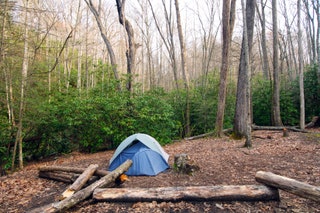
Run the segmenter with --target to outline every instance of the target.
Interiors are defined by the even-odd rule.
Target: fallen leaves
[[[273,172],[285,176],[290,177],[316,185],[320,185],[320,143],[311,136],[303,133],[290,132],[289,137],[282,137],[282,132],[272,131],[255,131],[253,139],[253,149],[243,148],[244,140],[237,141],[226,138],[207,138],[190,141],[182,141],[163,147],[170,155],[169,164],[173,166],[173,155],[184,153],[189,155],[201,169],[192,176],[177,174],[171,169],[154,177],[141,176],[137,177],[130,177],[131,182],[126,182],[123,187],[195,186],[208,185],[256,184],[254,177],[256,172],[260,170]],[[113,154],[113,150],[92,154],[73,153],[69,156],[60,157],[43,163],[33,163],[26,166],[24,170],[4,177],[0,177],[0,212],[21,212],[51,202],[67,188],[66,184],[39,178],[37,168],[44,165],[74,166],[85,167],[93,163],[99,164],[101,168],[107,168],[109,160]],[[113,203],[96,203],[86,200],[67,212],[199,212],[297,212],[320,212],[318,205],[313,202],[281,191],[281,202],[194,202],[161,202]]]

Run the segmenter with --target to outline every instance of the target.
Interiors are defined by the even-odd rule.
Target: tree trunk
[[[120,80],[117,68],[117,64],[115,54],[112,47],[111,43],[107,37],[107,35],[103,26],[101,19],[100,14],[95,7],[92,2],[92,0],[85,0],[88,6],[95,18],[100,31],[101,36],[105,44],[108,51],[109,56],[115,80],[119,82],[117,85],[117,89],[120,90],[121,90]]]
[[[191,131],[190,126],[190,109],[189,80],[189,75],[187,71],[186,60],[186,51],[183,33],[182,30],[181,22],[179,5],[179,1],[177,0],[175,0],[176,15],[177,19],[177,24],[179,39],[180,43],[181,55],[181,63],[183,80],[184,82],[184,86],[186,91],[185,120],[186,120],[185,127],[185,134],[186,136],[190,136]]]
[[[200,186],[178,187],[170,187],[148,188],[114,188],[96,189],[93,194],[93,198],[98,201],[117,202],[145,202],[156,201],[160,202],[162,201],[169,202],[167,201],[175,202],[184,200],[187,201],[264,201],[279,200],[279,194],[277,189],[260,185],[245,185],[241,186],[231,185],[229,186]]]
[[[269,79],[269,69],[268,54],[266,40],[266,26],[265,9],[267,1],[263,2],[262,0],[261,2],[261,14],[257,8],[257,13],[260,21],[261,27],[261,40],[262,58],[262,63],[263,75],[265,79]]]
[[[278,42],[278,38],[277,11],[277,0],[272,0],[272,7],[273,37],[273,91],[272,112],[272,121],[274,126],[281,126],[283,125],[281,120],[280,109],[280,87],[279,66],[279,52],[278,48],[279,48]]]
[[[23,170],[23,156],[22,139],[23,123],[23,119],[25,103],[25,95],[27,84],[28,64],[29,60],[28,53],[29,49],[28,44],[28,9],[29,1],[27,0],[24,3],[25,10],[24,35],[24,51],[22,67],[21,76],[20,98],[19,118],[18,121],[18,129],[16,135],[15,143],[13,152],[12,163],[12,170],[14,170],[15,166],[15,158],[17,145],[19,145],[19,168]]]
[[[300,129],[305,129],[305,107],[304,88],[304,78],[303,65],[302,40],[301,21],[301,0],[298,0],[298,6],[297,10],[298,14],[298,45],[299,63],[299,67],[298,65],[299,71],[299,80],[300,98]]]
[[[223,131],[224,116],[226,96],[227,84],[227,75],[229,67],[229,55],[232,37],[232,33],[235,19],[235,0],[228,0],[223,1],[222,22],[223,26],[222,33],[223,38],[222,51],[222,61],[220,73],[220,82],[219,86],[218,105],[215,126],[215,130],[218,137],[221,137],[223,134],[222,129]]]
[[[247,0],[246,6],[244,10],[245,10],[244,14],[246,18],[245,22],[247,27],[246,28],[244,24],[243,33],[243,37],[242,44],[240,61],[238,77],[237,89],[236,104],[236,108],[234,122],[234,131],[235,137],[240,138],[246,135],[248,126],[247,119],[250,119],[250,126],[251,124],[251,115],[250,111],[251,107],[251,97],[250,93],[251,87],[250,88],[251,75],[250,68],[251,70],[250,61],[251,53],[253,38],[254,24],[255,12],[255,8],[256,0]]]
[[[309,184],[298,181],[293,179],[278,175],[268,172],[258,171],[255,177],[258,182],[265,184],[269,186],[278,188],[286,191],[293,194],[319,202],[320,202],[320,187],[313,186]]]
[[[121,23],[124,27],[127,33],[128,41],[128,49],[126,50],[127,64],[127,72],[128,78],[127,85],[127,89],[131,94],[132,90],[132,85],[133,77],[135,69],[135,63],[136,47],[137,45],[135,44],[133,27],[132,26],[130,22],[126,19],[125,14],[125,4],[126,0],[116,0],[117,7],[120,25]]]
[[[97,170],[98,166],[98,164],[91,164],[77,179],[72,185],[68,187],[66,191],[62,194],[63,199],[64,199],[73,195],[73,194],[81,189],[93,175],[96,170]]]
[[[127,160],[115,170],[111,172],[107,175],[103,177],[99,180],[95,182],[87,187],[81,190],[69,197],[59,202],[57,202],[41,207],[32,210],[28,213],[49,213],[65,211],[67,209],[68,209],[82,201],[88,198],[93,192],[96,188],[102,187],[106,185],[115,181],[117,177],[124,173],[129,169],[132,164],[132,160]]]

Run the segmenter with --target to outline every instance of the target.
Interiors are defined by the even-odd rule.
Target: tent
[[[169,168],[168,161],[169,156],[155,139],[149,135],[140,133],[138,133],[130,136],[125,139],[117,148],[113,156],[110,160],[109,167],[109,171],[113,171],[124,162],[128,159],[132,159],[133,163],[132,165],[126,173],[127,175],[136,176],[141,175],[154,176],[165,170]]]

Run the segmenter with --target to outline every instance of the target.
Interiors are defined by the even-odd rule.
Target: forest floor
[[[201,169],[192,175],[178,174],[170,169],[154,177],[141,176],[130,177],[130,181],[125,182],[122,187],[154,187],[179,186],[239,185],[258,184],[255,180],[256,171],[266,171],[281,175],[311,184],[320,187],[320,128],[311,130],[311,133],[305,133],[289,132],[289,137],[282,137],[282,131],[253,131],[253,149],[243,148],[244,140],[233,140],[227,137],[219,138],[206,138],[188,141],[184,140],[163,146],[170,156],[168,164],[173,165],[173,155],[187,153]],[[63,183],[38,177],[38,167],[48,165],[82,167],[84,168],[91,164],[99,164],[99,169],[107,169],[109,160],[113,154],[113,150],[91,154],[74,153],[45,161],[28,163],[23,170],[14,173],[0,178],[0,212],[25,212],[29,210],[55,201],[66,188],[68,184]],[[70,212],[156,212],[287,212],[320,212],[320,205],[314,201],[308,200],[280,190],[280,202],[242,202],[238,201],[230,202],[155,202],[118,203],[102,202],[95,202],[91,199],[85,200],[66,212]]]

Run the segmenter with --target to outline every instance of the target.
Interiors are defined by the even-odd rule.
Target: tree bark
[[[279,68],[279,64],[278,35],[278,26],[277,21],[278,23],[277,16],[277,0],[272,0],[272,8],[273,36],[273,87],[272,116],[272,122],[274,126],[281,126],[283,125],[281,120],[280,109],[280,89]]]
[[[127,90],[132,93],[132,85],[133,77],[135,69],[136,46],[134,38],[134,33],[133,28],[131,24],[127,19],[125,16],[125,4],[126,0],[116,0],[117,7],[120,25],[121,23],[124,27],[127,33],[128,41],[128,48],[126,52],[127,62],[127,73],[128,77],[127,86]]]
[[[63,199],[64,199],[73,195],[73,194],[81,189],[93,175],[96,170],[97,170],[98,166],[98,164],[91,164],[76,180],[72,185],[68,187],[66,191],[62,194]]]
[[[299,73],[299,80],[300,100],[300,129],[305,129],[305,105],[304,86],[304,81],[303,62],[303,58],[302,39],[301,20],[301,0],[298,0],[297,13],[298,11],[298,49],[299,67],[298,65]]]
[[[227,75],[229,67],[229,55],[232,37],[232,35],[235,19],[235,0],[226,0],[223,1],[222,22],[223,26],[222,33],[223,38],[222,47],[222,59],[220,75],[220,79],[218,99],[218,105],[216,117],[215,128],[216,133],[219,138],[223,135],[222,129],[223,130],[224,117],[225,107],[226,96],[227,84]]]
[[[76,173],[80,174],[84,172],[86,170],[83,168],[68,167],[56,166],[44,166],[39,168],[39,173],[42,172],[55,172],[59,171],[66,172]],[[101,177],[109,174],[111,172],[104,170],[96,170],[94,174],[94,175],[99,176]]]
[[[75,173],[58,172],[48,171],[39,171],[38,177],[39,176],[40,178],[44,178],[48,179],[62,182],[67,183],[72,183],[76,180],[78,175],[73,174]]]
[[[271,173],[272,172],[268,172],[258,171],[255,177],[258,182],[265,184],[269,186],[278,188],[293,194],[319,202],[320,202],[320,187],[315,186],[289,178]]]
[[[98,201],[119,202],[129,202],[170,201],[174,202],[183,200],[188,201],[264,201],[279,200],[279,194],[277,189],[260,185],[245,185],[241,186],[231,185],[229,186],[200,186],[178,187],[170,187],[148,188],[114,188],[96,189],[93,194],[93,198]]]
[[[99,180],[95,182],[87,187],[77,192],[70,197],[67,198],[59,202],[57,202],[38,208],[32,210],[28,213],[49,213],[64,211],[68,209],[77,204],[83,200],[87,199],[93,192],[96,188],[102,187],[106,185],[115,181],[117,177],[124,173],[129,169],[132,164],[132,160],[127,160],[115,170],[111,172],[107,175],[103,177]]]
[[[243,35],[241,53],[239,69],[237,87],[236,106],[234,122],[234,133],[237,138],[241,138],[247,135],[248,121],[251,126],[251,90],[250,82],[251,80],[251,68],[250,63],[251,53],[253,38],[254,24],[255,12],[255,8],[256,0],[247,0],[246,6],[242,9],[246,12],[243,12],[246,18],[244,21]]]

